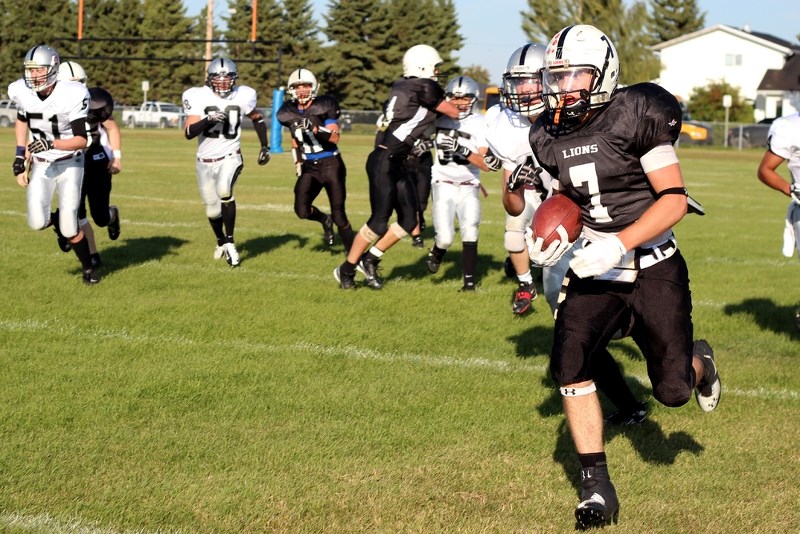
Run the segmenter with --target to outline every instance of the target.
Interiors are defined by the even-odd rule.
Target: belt
[[[635,255],[635,266],[640,269],[645,269],[671,257],[677,250],[677,243],[675,239],[671,238],[660,245],[650,248],[637,248]]]
[[[456,186],[469,186],[478,187],[481,185],[478,183],[476,183],[472,181],[458,182],[447,180],[437,179],[438,184],[439,183],[443,183]]]
[[[234,152],[221,157],[215,158],[197,158],[198,161],[205,163],[212,163],[220,161],[227,158],[232,155],[237,154],[241,154],[241,151],[242,150],[238,149]]]
[[[77,151],[72,154],[61,157],[51,161],[41,157],[37,156],[33,156],[34,160],[41,163],[54,163],[68,160],[78,156],[82,154],[82,151]]]

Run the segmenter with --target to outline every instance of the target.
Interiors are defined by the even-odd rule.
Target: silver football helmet
[[[316,78],[312,72],[307,69],[300,68],[294,71],[290,74],[287,85],[289,93],[293,100],[304,105],[316,98],[319,86]]]
[[[552,38],[546,50],[543,77],[543,92],[546,108],[553,113],[555,124],[562,117],[567,119],[580,117],[590,110],[607,104],[617,86],[620,72],[619,57],[613,44],[603,32],[590,25],[572,25],[564,28]]]
[[[465,119],[472,113],[480,95],[480,91],[478,83],[470,77],[466,76],[458,76],[447,83],[445,90],[446,101],[451,101],[454,99],[468,99],[468,102],[454,103],[459,111],[459,119]]]
[[[24,59],[24,78],[26,86],[31,89],[38,92],[43,91],[56,83],[60,64],[60,59],[58,53],[51,47],[44,45],[36,45],[27,52]]]
[[[435,49],[428,45],[420,44],[411,47],[405,53],[403,59],[403,77],[409,77],[428,78],[436,80],[438,76],[438,65],[442,64],[443,60]]]
[[[86,85],[87,83],[87,76],[85,71],[78,62],[70,61],[66,61],[61,63],[58,70],[57,81],[76,81]]]
[[[215,58],[210,63],[207,70],[207,77],[206,84],[218,95],[223,98],[227,97],[233,90],[238,74],[237,68],[235,62],[227,58]]]
[[[544,66],[545,46],[540,44],[529,43],[513,51],[509,59],[503,75],[502,95],[505,106],[527,117],[537,116],[544,108],[542,96],[541,70]]]

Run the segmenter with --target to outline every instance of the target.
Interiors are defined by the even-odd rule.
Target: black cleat
[[[93,268],[89,268],[87,269],[83,269],[83,274],[82,272],[83,280],[84,284],[89,285],[94,285],[100,283],[100,278],[95,269]]]
[[[460,290],[460,292],[473,292],[477,289],[476,288],[475,284],[464,284]]]
[[[380,290],[383,286],[383,282],[378,273],[378,266],[380,261],[379,259],[373,260],[369,256],[365,254],[361,259],[359,263],[363,270],[366,277],[366,282],[369,287],[373,289]]]
[[[710,412],[715,410],[719,403],[721,395],[721,383],[714,359],[713,351],[709,345],[705,340],[695,340],[693,347],[693,355],[702,359],[704,364],[704,375],[695,388],[695,394],[697,402],[701,409],[705,412]]]
[[[623,426],[639,424],[643,422],[647,415],[647,404],[643,402],[637,404],[632,408],[624,409],[616,411],[608,415],[604,420],[606,424]]]
[[[412,236],[412,241],[411,243],[413,247],[418,248],[424,248],[424,242],[421,236]]]
[[[582,529],[604,526],[618,521],[619,505],[615,489],[608,474],[607,465],[581,469],[581,496],[582,502],[575,508],[576,527]]]
[[[333,226],[334,224],[331,215],[327,215],[325,219],[322,224],[323,228],[323,241],[326,246],[332,246],[334,243],[334,235]]]
[[[333,276],[340,285],[341,289],[355,289],[355,285],[354,276],[349,276],[341,272],[341,265],[333,270]]]
[[[59,226],[59,219],[58,210],[51,215],[51,221],[55,232],[57,237],[57,242],[59,247],[62,252],[69,252],[72,248],[72,246],[68,239],[61,234]]]
[[[91,265],[93,269],[98,269],[102,266],[102,262],[99,253],[95,253],[90,255],[90,259]]]
[[[107,230],[110,239],[115,240],[119,238],[120,232],[120,217],[118,208],[114,205],[108,206],[114,213],[114,220],[108,224]]]
[[[442,256],[438,255],[432,248],[428,254],[427,261],[427,265],[429,272],[434,274],[437,273],[440,267],[442,259]]]
[[[530,310],[532,301],[536,299],[537,295],[536,289],[533,283],[524,283],[520,282],[519,286],[513,293],[512,312],[516,315],[523,315]]]

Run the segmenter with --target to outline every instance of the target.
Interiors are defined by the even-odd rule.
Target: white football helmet
[[[210,63],[207,70],[207,75],[206,84],[218,95],[223,98],[227,97],[234,88],[235,82],[238,77],[238,71],[235,62],[227,58],[215,58]]]
[[[51,47],[44,45],[36,45],[27,52],[24,59],[24,78],[26,86],[31,89],[38,92],[43,91],[56,83],[60,62],[59,54]],[[34,69],[41,69],[43,68],[47,70],[43,74],[31,72]]]
[[[468,103],[453,103],[459,111],[458,119],[465,119],[473,112],[475,103],[477,102],[480,95],[479,85],[475,80],[467,76],[458,76],[447,83],[445,90],[446,100],[469,98]]]
[[[545,103],[548,110],[554,113],[554,122],[558,123],[561,116],[568,119],[582,116],[590,109],[601,107],[609,102],[613,92],[617,87],[620,71],[619,57],[613,44],[603,32],[590,25],[572,25],[564,28],[551,39],[545,54],[545,68],[543,72],[543,91]]]
[[[316,98],[319,86],[316,78],[312,72],[307,69],[300,69],[293,71],[290,75],[287,85],[289,93],[292,99],[303,105],[304,105]],[[303,86],[310,85],[310,90]]]
[[[436,80],[438,76],[438,65],[442,64],[443,60],[435,49],[429,45],[419,44],[408,49],[404,55],[403,60],[403,77],[409,77],[428,78]]]
[[[527,117],[531,117],[539,115],[545,107],[542,98],[541,70],[544,66],[545,46],[540,44],[528,43],[514,51],[509,58],[503,76],[502,96],[507,107]]]
[[[87,76],[85,71],[78,62],[70,61],[66,61],[61,63],[58,70],[57,81],[76,81],[86,85],[87,83]]]

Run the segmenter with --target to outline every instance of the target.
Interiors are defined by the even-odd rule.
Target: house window
[[[726,54],[725,59],[725,66],[742,66],[742,54]]]

